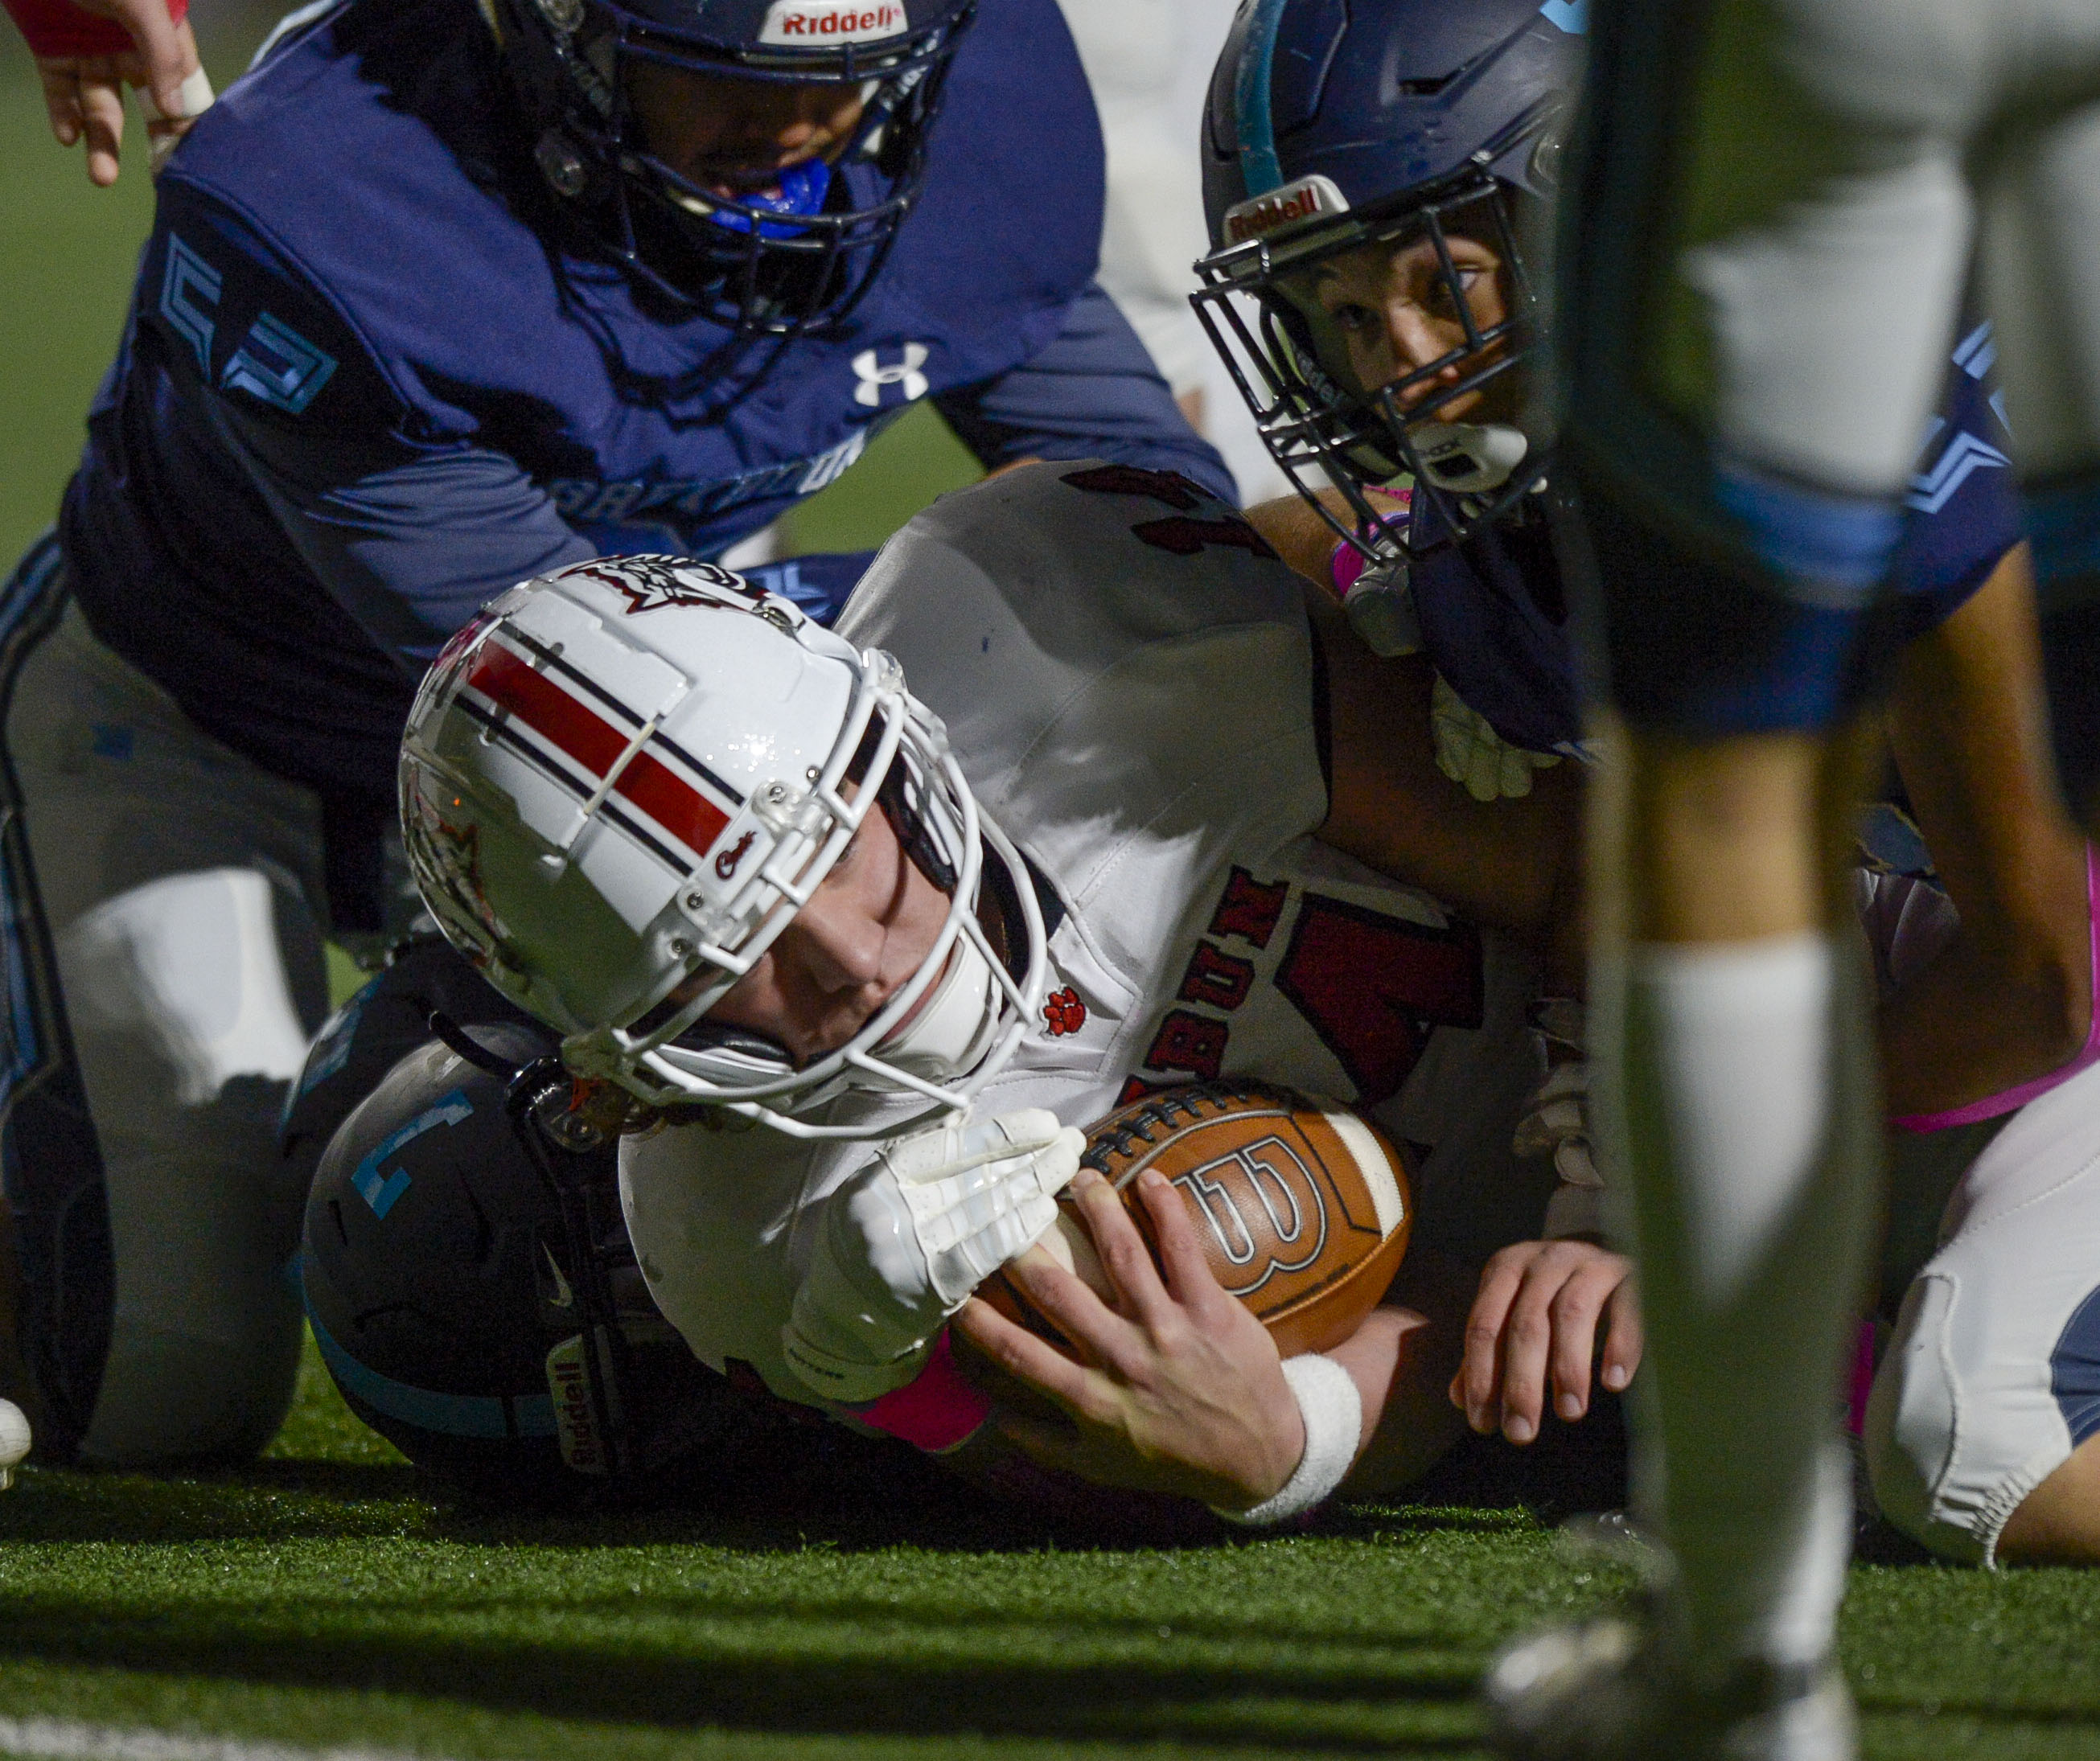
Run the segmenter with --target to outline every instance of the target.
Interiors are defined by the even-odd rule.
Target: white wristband
[[[1251,1526],[1269,1525],[1310,1510],[1326,1499],[1341,1482],[1354,1461],[1361,1438],[1363,1414],[1361,1394],[1350,1373],[1330,1357],[1308,1353],[1284,1360],[1281,1368],[1299,1409],[1304,1428],[1304,1449],[1299,1464],[1285,1486],[1266,1500],[1244,1512],[1216,1510],[1215,1513],[1235,1524]]]

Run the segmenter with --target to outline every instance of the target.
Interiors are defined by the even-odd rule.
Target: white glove
[[[1590,1068],[1586,1062],[1570,1062],[1556,1066],[1525,1103],[1515,1130],[1512,1149],[1520,1158],[1551,1155],[1556,1171],[1564,1183],[1601,1190],[1604,1184],[1592,1157],[1588,1109]]]
[[[1487,720],[1468,706],[1440,673],[1436,676],[1432,702],[1432,726],[1436,759],[1440,770],[1479,801],[1527,795],[1532,789],[1533,771],[1560,764],[1561,755],[1519,748],[1502,740]]]
[[[1544,1081],[1525,1102],[1513,1134],[1512,1150],[1520,1158],[1551,1155],[1560,1183],[1546,1207],[1543,1232],[1547,1239],[1604,1233],[1604,1195],[1606,1183],[1594,1160],[1589,1115],[1590,1068],[1586,1059],[1586,1015],[1580,1002],[1558,998],[1541,1000],[1532,1006],[1531,1020],[1551,1048],[1579,1055],[1553,1065]]]
[[[941,1325],[991,1273],[1036,1241],[1056,1219],[1055,1197],[1076,1173],[1086,1138],[1044,1109],[1026,1109],[979,1122],[951,1121],[892,1142],[829,1198],[818,1222],[814,1252],[782,1335],[788,1362],[805,1383],[831,1401],[864,1404],[916,1378]]]

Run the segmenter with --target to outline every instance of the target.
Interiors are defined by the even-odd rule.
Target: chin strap
[[[876,1048],[884,1061],[934,1080],[968,1071],[986,1052],[999,1023],[999,993],[996,980],[973,937],[958,934],[951,947],[947,969],[935,986],[933,994],[908,1026]]]

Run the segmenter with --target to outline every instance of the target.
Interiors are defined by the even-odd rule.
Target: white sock
[[[1818,933],[1744,944],[1635,946],[1621,965],[1600,962],[1592,993],[1600,1083],[1598,1126],[1614,1185],[1628,1195],[1639,1252],[1649,1363],[1640,1432],[1637,1503],[1670,1545],[1679,1571],[1676,1610],[1696,1662],[1716,1663],[1746,1653],[1807,1662],[1828,1650],[1849,1546],[1849,1481],[1828,1473],[1838,1371],[1857,1312],[1876,1191],[1876,1087],[1858,959]]]

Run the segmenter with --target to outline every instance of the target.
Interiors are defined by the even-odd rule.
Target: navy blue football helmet
[[[1525,263],[1525,244],[1548,233],[1536,210],[1553,192],[1577,81],[1582,0],[1243,0],[1212,77],[1202,138],[1206,205],[1214,249],[1198,266],[1197,311],[1254,413],[1268,447],[1296,486],[1370,562],[1388,566],[1451,547],[1514,509],[1546,477],[1545,449],[1526,429],[1514,373],[1538,348],[1542,288]],[[1383,385],[1357,385],[1340,332],[1309,293],[1323,266],[1369,244],[1405,247],[1419,240],[1432,247],[1433,296],[1459,336],[1448,352]],[[1449,248],[1454,236],[1480,241],[1501,263],[1499,295],[1486,319]],[[1441,420],[1439,412],[1472,393],[1486,394],[1514,417],[1496,424]],[[1349,506],[1345,519],[1318,497],[1330,482]],[[1394,518],[1401,479],[1411,479],[1410,517]]]
[[[496,991],[443,936],[426,931],[405,939],[389,951],[385,966],[329,1018],[310,1047],[300,1078],[289,1095],[280,1124],[279,1147],[288,1178],[302,1194],[309,1190],[320,1158],[339,1126],[404,1056],[430,1042],[434,1011],[475,1032],[499,1024],[536,1030],[538,1023]]]
[[[617,1193],[616,1130],[583,1119],[546,1029],[506,1023],[467,1030],[443,1022],[451,1043],[434,1039],[402,1059],[333,1133],[309,1194],[300,1268],[310,1327],[324,1360],[351,1409],[426,1471],[480,1495],[541,1503],[634,1496],[660,1485],[668,1469],[732,1429],[747,1429],[728,1383],[698,1361],[651,1303],[627,1237]]]
[[[743,334],[790,335],[845,317],[876,274],[923,182],[926,134],[938,108],[947,69],[974,11],[975,0],[481,0],[531,133],[534,157],[560,209],[644,284],[683,308],[696,308]],[[860,117],[838,152],[785,168],[774,188],[731,196],[695,185],[651,149],[631,90],[637,65],[772,86],[858,88]]]

